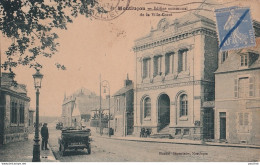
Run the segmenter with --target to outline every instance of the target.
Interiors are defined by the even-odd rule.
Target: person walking
[[[48,140],[49,136],[48,130],[47,123],[44,123],[41,129],[42,143],[41,149],[44,150],[42,149],[49,150],[47,147]]]

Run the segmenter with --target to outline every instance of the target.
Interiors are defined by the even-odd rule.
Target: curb
[[[119,140],[128,141],[143,142],[158,143],[163,143],[176,144],[191,145],[197,145],[210,146],[225,147],[232,147],[243,148],[247,148],[260,149],[260,146],[247,146],[235,145],[225,144],[227,145],[215,144],[210,144],[206,142],[204,144],[200,143],[188,143],[176,142],[160,141],[152,141],[146,140],[130,139],[125,139],[113,138],[113,137],[111,138],[99,136],[96,137],[99,137],[108,139]]]
[[[48,158],[51,157],[55,159],[53,160],[47,159],[47,161],[41,161],[44,162],[59,162],[61,161],[57,160],[54,154],[54,152],[52,148],[49,144],[48,142],[47,145],[50,150],[49,154],[50,153],[48,156]]]

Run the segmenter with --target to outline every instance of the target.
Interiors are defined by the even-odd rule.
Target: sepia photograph
[[[0,165],[25,165],[34,162],[62,164],[66,162],[77,164],[84,162],[113,163],[117,162],[124,163],[128,162],[143,163],[163,162],[169,164],[211,164],[215,163],[259,165],[260,157],[260,0],[86,0],[0,0]]]

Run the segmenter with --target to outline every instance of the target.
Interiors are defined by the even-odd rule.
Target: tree
[[[58,35],[52,31],[55,29],[67,29],[67,24],[73,22],[72,19],[80,14],[89,17],[97,10],[97,12],[103,12],[102,8],[98,7],[96,0],[0,0],[0,29],[3,35],[12,39],[12,42],[5,54],[7,56],[7,60],[3,62],[2,66],[5,70],[9,70],[14,75],[11,69],[20,65],[28,66],[31,68],[39,69],[43,66],[37,61],[37,57],[42,56],[50,59],[57,51],[57,47],[59,44],[57,41]],[[57,68],[62,69],[66,69],[64,65],[56,63]]]

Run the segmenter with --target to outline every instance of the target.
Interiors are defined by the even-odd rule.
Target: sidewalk
[[[124,137],[117,137],[113,135],[112,134],[111,139],[120,140],[134,141],[143,142],[161,143],[179,144],[188,145],[200,145],[211,146],[228,147],[234,147],[247,148],[251,148],[260,149],[260,146],[256,145],[240,144],[219,143],[215,142],[203,142],[199,140],[180,139],[168,139],[150,138],[143,138],[130,136]],[[103,137],[101,138],[107,138],[109,139],[108,135],[103,134],[102,136],[96,133],[92,134],[95,136]]]
[[[0,162],[32,162],[33,152],[33,148],[34,140],[33,142],[34,134],[29,134],[28,140],[23,141],[19,142],[15,142],[7,144],[0,146]],[[57,162],[55,158],[49,145],[48,144],[48,148],[51,150],[41,150],[40,153],[41,154],[40,156],[41,162]]]

